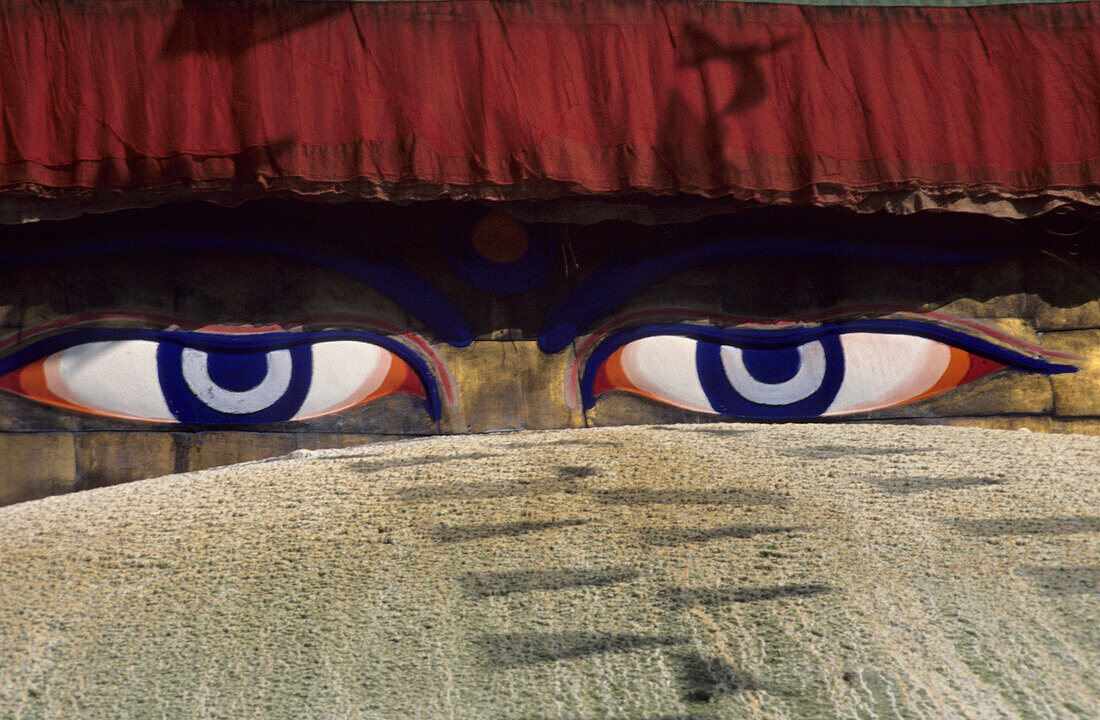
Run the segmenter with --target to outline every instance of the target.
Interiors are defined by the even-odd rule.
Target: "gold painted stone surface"
[[[1052,350],[1071,353],[1081,356],[1078,373],[1058,375],[1051,378],[1054,393],[1055,413],[1060,416],[1093,416],[1100,415],[1100,329],[1090,330],[1055,332],[1048,333],[1043,336],[1043,346]]]
[[[990,319],[995,318],[1015,318],[1026,317],[1031,314],[1030,309],[1035,303],[1035,297],[1026,293],[1015,293],[1006,295],[994,297],[983,301],[972,298],[960,298],[941,307],[931,307],[936,311],[961,317]]]
[[[443,437],[324,452],[112,487],[0,509],[0,716],[42,719],[84,717],[171,718],[601,718],[726,720],[744,718],[1094,718],[1100,712],[1100,438],[940,427],[715,424]]]
[[[1075,432],[1063,425],[1056,426],[1054,419],[1047,417],[1024,416],[1026,417],[979,417],[945,418],[941,421],[943,425],[959,427],[971,427],[1001,430],[1037,432],[1047,433],[1054,432]]]
[[[81,419],[78,414],[24,398],[12,393],[0,391],[0,432],[32,432],[74,430],[78,428]]]
[[[543,429],[584,426],[584,417],[582,411],[570,409],[566,404],[563,389],[569,353],[550,355],[540,351],[535,340],[501,340],[497,341],[479,341],[466,348],[455,348],[444,345],[435,347],[452,373],[459,399],[458,408],[452,412],[445,412],[441,428],[443,432],[456,433],[519,429]]]
[[[1050,377],[1044,375],[1030,374],[1009,368],[1000,371],[937,396],[925,400],[880,411],[874,416],[895,418],[916,417],[949,417],[955,415],[1049,414],[1053,408],[1053,400]]]
[[[0,505],[19,502],[75,490],[76,478],[76,459],[73,435],[69,433],[0,433]]]
[[[1076,306],[1062,308],[1043,303],[1037,306],[1035,314],[1037,325],[1044,330],[1060,330],[1096,328],[1100,327],[1100,300],[1093,300]]]
[[[170,433],[110,432],[86,432],[75,434],[77,474],[82,488],[98,487],[171,474],[177,471],[177,437]]]
[[[207,431],[209,432],[190,433],[185,436],[186,450],[186,467],[192,470],[196,470],[281,456],[298,449],[296,438],[294,433],[265,433],[230,431]]]
[[[607,427],[623,425],[638,425],[680,423],[708,423],[722,421],[719,416],[694,412],[669,405],[622,391],[611,391],[599,396],[594,407],[586,411],[588,425],[595,427]]]
[[[303,450],[310,450],[355,447],[381,442],[397,440],[401,437],[390,435],[348,434],[335,433],[299,433],[295,435],[297,442],[297,448]]]
[[[1055,432],[1064,432],[1088,435],[1100,436],[1100,420],[1092,418],[1074,419],[1060,419],[1056,418],[1053,422],[1053,428]]]

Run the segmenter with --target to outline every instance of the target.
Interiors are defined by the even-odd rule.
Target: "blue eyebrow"
[[[685,324],[650,324],[615,332],[597,346],[586,361],[580,381],[581,395],[585,408],[591,408],[595,403],[593,388],[596,374],[601,366],[615,351],[636,340],[648,337],[672,335],[723,345],[733,345],[742,349],[773,350],[792,348],[826,337],[856,332],[912,335],[940,342],[1024,371],[1049,375],[1077,372],[1078,368],[1072,365],[1051,363],[942,326],[918,321],[890,319],[869,319],[840,322],[811,327],[773,329],[757,328],[723,328]]]
[[[92,237],[81,247],[24,255],[0,251],[0,263],[51,261],[140,250],[168,248],[238,250],[261,252],[299,260],[346,275],[375,290],[396,303],[431,330],[438,338],[457,347],[466,347],[473,341],[473,333],[463,314],[436,288],[375,249],[368,251],[374,256],[370,259],[323,254],[290,244],[262,239],[241,238],[215,232],[198,235],[176,234],[167,232],[140,239],[99,241]]]
[[[134,328],[82,328],[47,337],[5,357],[0,358],[0,378],[39,359],[76,346],[93,342],[139,340],[168,342],[206,352],[246,354],[279,350],[301,345],[340,340],[352,340],[380,346],[401,358],[417,373],[425,390],[427,410],[433,420],[440,420],[442,403],[435,378],[425,360],[407,347],[387,336],[364,330],[329,330],[313,332],[277,332],[240,335]]]
[[[538,345],[544,352],[555,353],[564,349],[579,335],[592,327],[597,319],[618,307],[647,287],[664,278],[690,268],[714,262],[743,259],[793,258],[835,259],[856,258],[867,261],[929,266],[946,266],[975,264],[1008,257],[1019,251],[1019,244],[992,251],[944,251],[919,248],[900,248],[868,243],[845,242],[825,239],[806,239],[800,236],[751,234],[731,239],[721,239],[685,249],[638,259],[617,258],[601,268],[587,278],[554,308],[538,340]],[[649,244],[634,254],[633,258],[665,245],[676,244],[665,238]],[[713,235],[722,229],[709,231]]]

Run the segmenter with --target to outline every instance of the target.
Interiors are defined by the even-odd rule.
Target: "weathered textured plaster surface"
[[[1044,334],[1044,346],[1052,349],[1076,354],[1082,357],[1078,372],[1066,377],[1052,378],[1055,406],[1058,415],[1069,416],[1100,416],[1100,329],[1054,332]]]
[[[853,718],[1095,718],[1100,708],[1100,438],[941,427],[717,424],[444,437],[317,453],[107,488],[0,509],[0,716],[18,718],[400,718]]]
[[[73,435],[69,433],[0,433],[0,505],[68,492],[77,489],[76,458]]]

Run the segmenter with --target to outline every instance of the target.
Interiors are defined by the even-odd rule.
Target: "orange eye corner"
[[[37,401],[75,411],[103,415],[110,414],[97,412],[93,409],[73,403],[60,396],[51,390],[47,381],[46,370],[47,357],[35,361],[19,369],[13,370],[0,378],[0,389]]]
[[[390,366],[383,380],[375,390],[361,400],[348,407],[357,407],[387,396],[397,394],[409,394],[423,399],[427,399],[427,393],[421,380],[414,370],[401,358],[395,356],[391,358]]]

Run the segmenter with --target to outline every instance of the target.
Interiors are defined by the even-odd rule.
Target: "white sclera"
[[[184,380],[190,390],[202,403],[221,413],[242,415],[258,412],[276,403],[288,391],[293,373],[293,360],[289,350],[277,350],[265,354],[267,369],[265,376],[255,387],[242,391],[224,389],[211,379],[208,369],[208,353],[191,348],[184,348],[181,357],[181,369]]]
[[[845,375],[837,394],[824,415],[833,415],[879,409],[902,403],[931,389],[942,377],[949,365],[951,356],[950,345],[912,335],[865,333],[848,333],[840,335],[845,361]]]
[[[696,341],[689,338],[669,335],[644,338],[628,343],[621,351],[621,366],[627,378],[639,389],[672,405],[699,412],[715,413],[701,386],[696,365]]]
[[[329,341],[312,345],[313,374],[310,389],[300,409],[293,419],[303,419],[335,412],[357,404],[378,389],[389,371],[393,360],[393,355],[388,350],[372,344],[354,341]]]
[[[90,342],[57,352],[45,361],[44,368],[47,384],[51,391],[71,404],[109,415],[149,421],[175,422],[160,386],[157,357],[159,342],[144,340]],[[357,404],[377,390],[386,378],[394,359],[393,354],[382,347],[359,341],[316,342],[311,348],[313,368],[308,392],[299,411],[291,420],[310,418],[338,411]],[[271,406],[286,394],[293,371],[293,358],[288,350],[277,350],[266,354],[267,374],[256,387],[243,391],[231,391],[217,385],[209,376],[207,353],[187,347],[181,355],[184,382],[201,401],[213,409],[230,414],[249,414]]]
[[[157,360],[158,343],[145,340],[87,342],[53,354],[43,363],[47,385],[53,393],[73,404],[106,414],[153,421],[176,421],[166,404],[159,382]]]
[[[797,347],[800,359],[799,366],[793,377],[779,383],[766,383],[758,380],[752,376],[744,365],[742,349],[734,346],[722,346],[719,351],[723,367],[733,389],[747,400],[754,403],[772,406],[781,406],[796,403],[814,394],[820,387],[825,375],[826,365],[825,352],[821,342],[815,341]]]
[[[950,365],[951,346],[915,335],[872,333],[843,333],[839,337],[844,356],[844,376],[836,396],[823,416],[837,415],[881,409],[904,403],[927,392],[939,382]],[[625,346],[621,355],[623,372],[637,388],[669,404],[691,410],[710,413],[715,412],[702,389],[697,373],[696,358],[697,341],[680,336],[656,336],[635,341]],[[794,377],[782,383],[763,383],[750,376],[744,367],[740,349],[730,346],[722,347],[720,354],[731,385],[748,400],[779,407],[799,401],[816,391],[824,377],[827,362],[822,344],[813,342],[800,347],[800,368]]]

